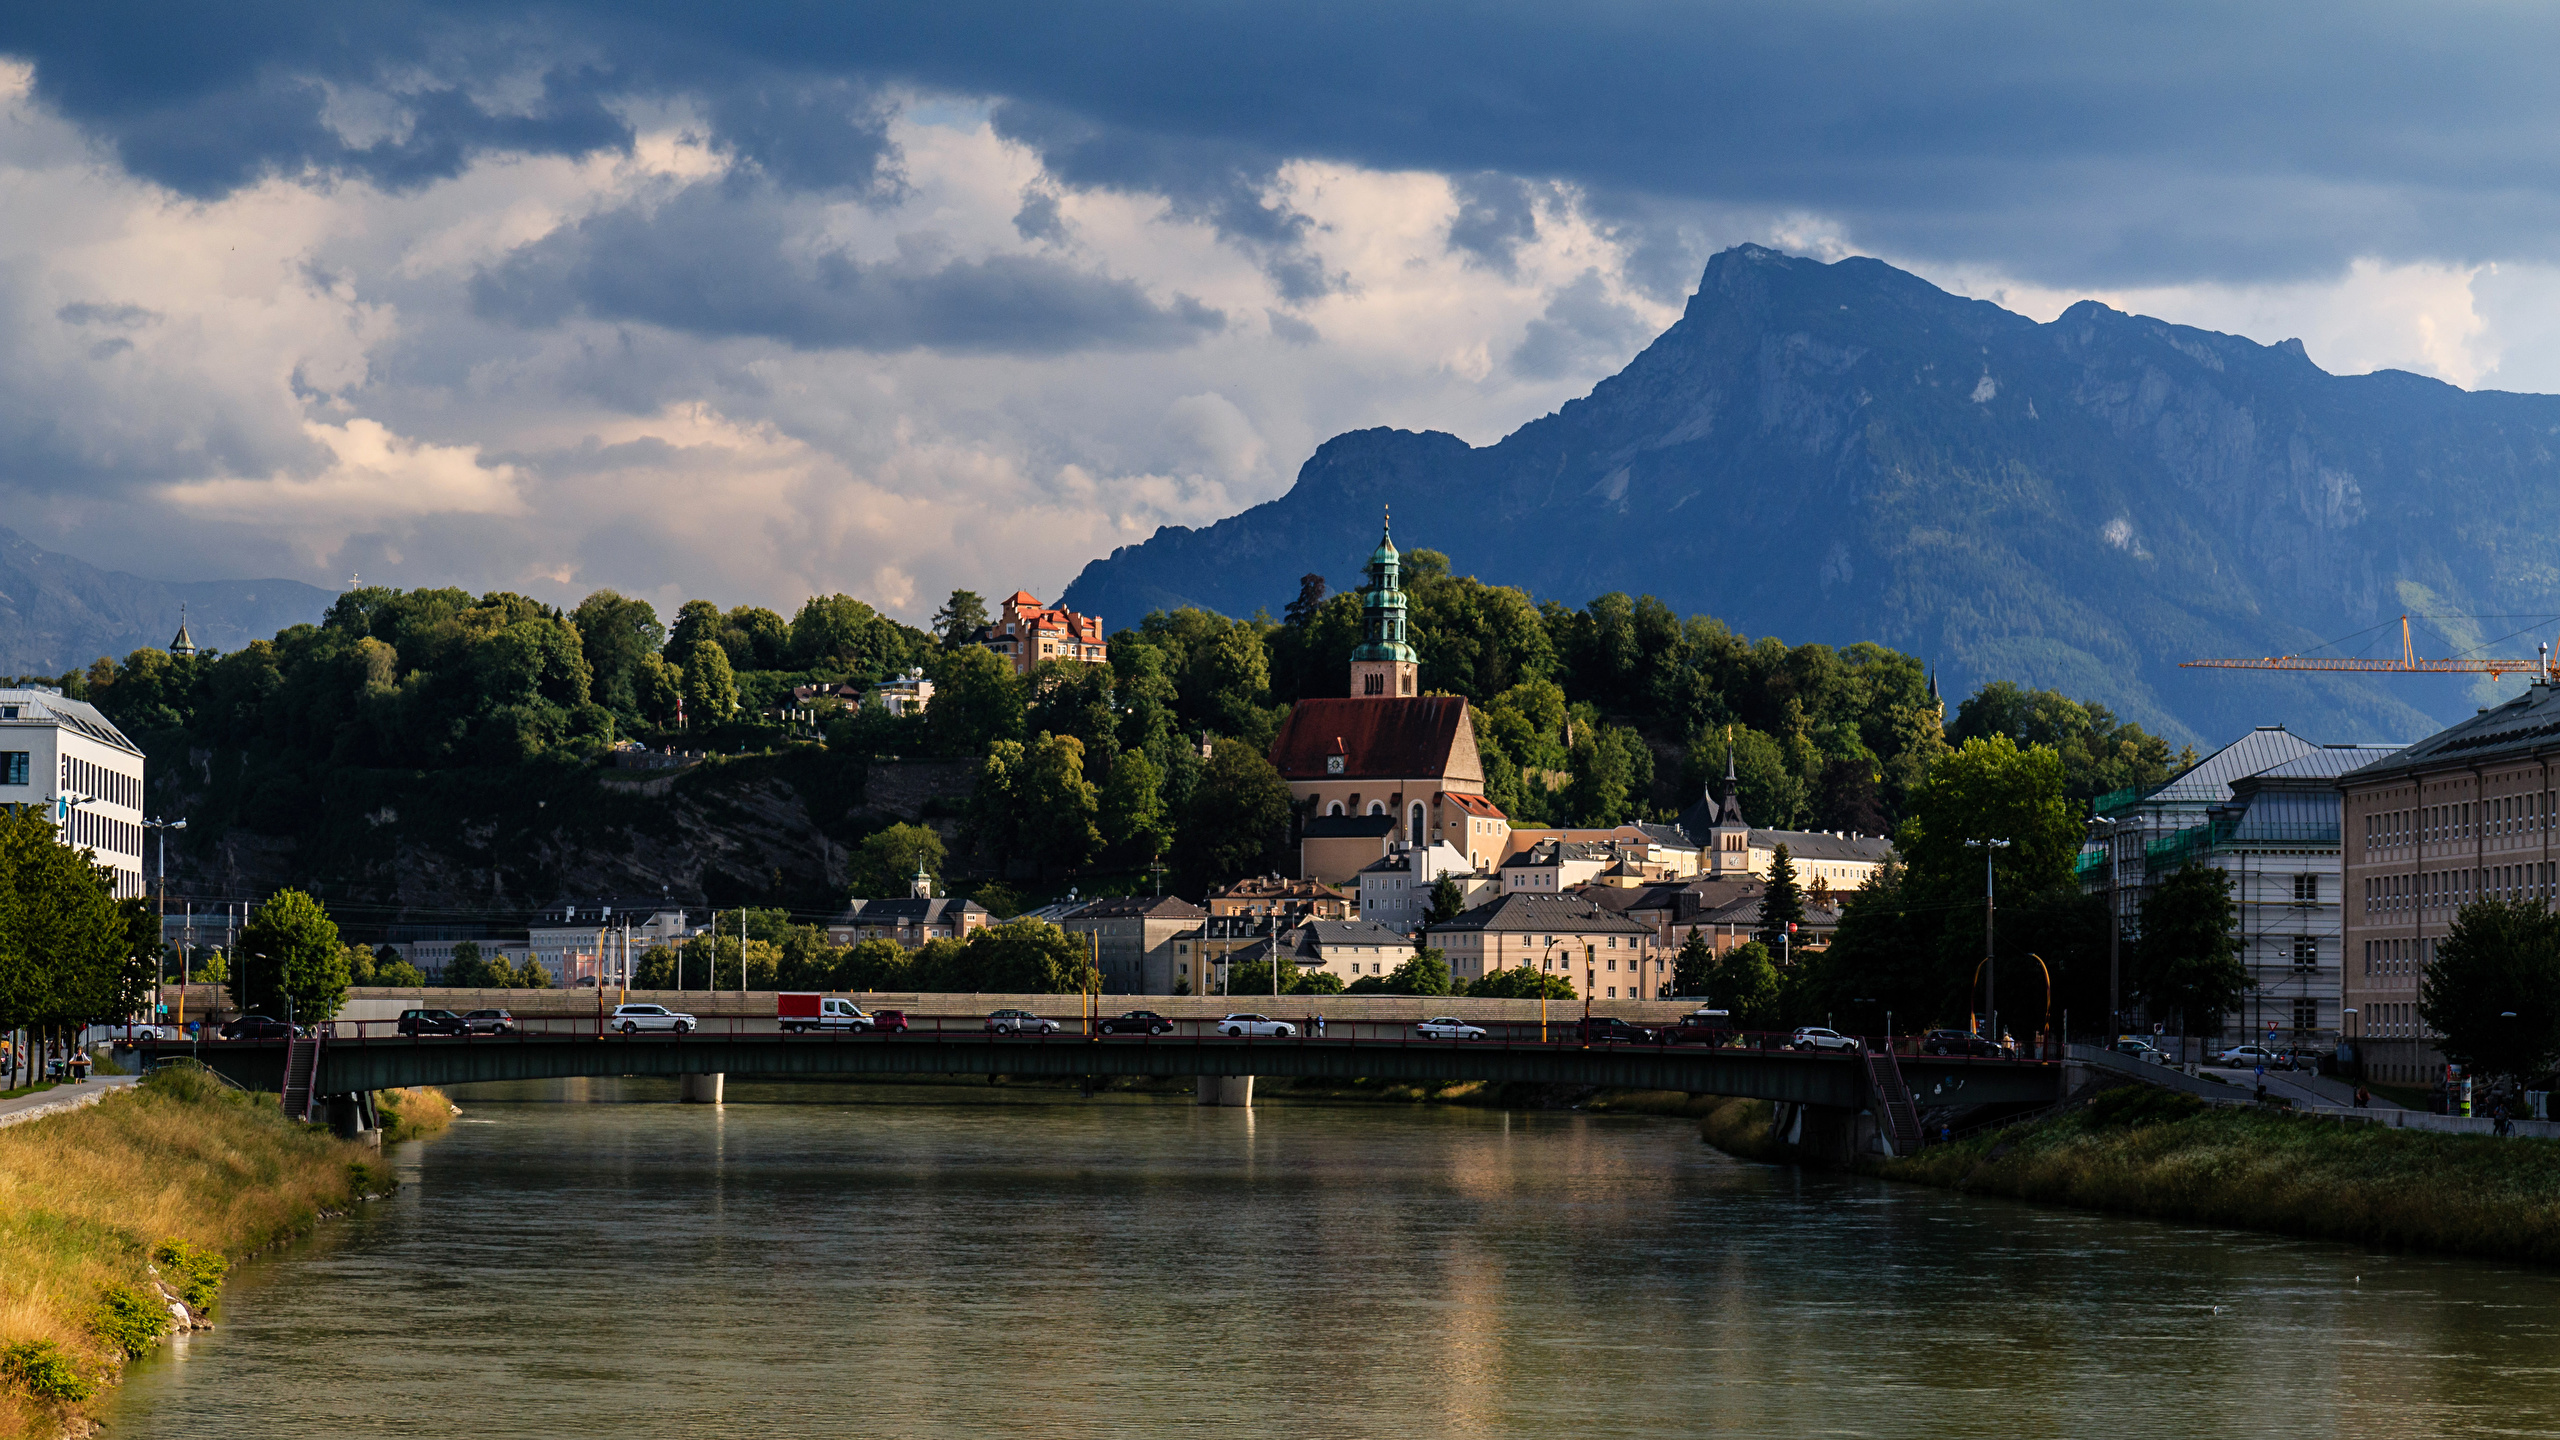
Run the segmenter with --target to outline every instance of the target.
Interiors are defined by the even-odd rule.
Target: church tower
[[[181,610],[181,623],[169,648],[169,654],[182,658],[191,658],[199,654],[199,649],[192,639],[185,617],[186,607],[182,601]]]
[[[1724,798],[1708,837],[1709,853],[1706,860],[1711,874],[1740,876],[1752,874],[1750,827],[1742,811],[1732,749],[1729,742]]]
[[[1415,697],[1418,693],[1418,656],[1408,641],[1406,602],[1400,587],[1400,555],[1391,540],[1391,527],[1382,524],[1382,539],[1366,566],[1370,584],[1362,591],[1364,641],[1352,654],[1349,691],[1353,699]]]

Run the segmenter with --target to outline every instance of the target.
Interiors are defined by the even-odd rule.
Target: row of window
[[[2431,960],[2435,941],[2431,938],[2402,937],[2364,941],[2363,963],[2365,976],[2407,975],[2421,972]]]
[[[64,834],[65,843],[71,846],[137,857],[142,853],[142,827],[128,822],[90,813],[83,807],[73,807]]]
[[[2497,797],[2479,802],[2460,802],[2367,814],[2364,845],[2368,852],[2385,848],[2539,832],[2553,828],[2555,810],[2549,791]]]
[[[2423,1026],[2416,1015],[2414,1002],[2369,1004],[2365,1011],[2371,1022],[2365,1028],[2365,1034],[2381,1038],[2407,1038],[2421,1036],[2424,1032]]]
[[[2398,874],[2368,877],[2364,883],[2364,910],[2370,915],[2459,906],[2481,896],[2502,900],[2547,899],[2553,894],[2556,864],[2535,863]]]
[[[132,777],[85,760],[66,755],[61,758],[60,789],[129,809],[141,809],[140,783]]]

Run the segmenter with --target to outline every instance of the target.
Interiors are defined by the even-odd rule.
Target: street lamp
[[[2122,1031],[2120,999],[2120,942],[2122,929],[2119,848],[2116,842],[2116,832],[2125,823],[2119,819],[2101,817],[2091,820],[2092,828],[2103,827],[2108,861],[2109,982],[2110,1020],[2107,1043],[2112,1044],[2114,1036]]]
[[[147,830],[157,832],[157,880],[158,898],[157,915],[160,927],[159,943],[165,947],[166,889],[166,835],[169,830],[184,830],[188,822],[182,817],[174,820],[146,818],[140,823]],[[181,946],[181,986],[177,1022],[183,1032],[186,989],[189,976],[189,957]],[[152,1021],[156,1025],[158,1017],[156,1003]],[[159,976],[155,965],[155,996]]]
[[[1995,920],[1993,866],[1997,850],[2009,848],[2013,842],[2005,838],[1966,839],[1965,846],[1969,849],[1982,849],[1985,855],[1985,1010],[1993,1032],[1992,1039],[1996,1046],[1999,1030],[1996,1002],[1996,971],[1994,937]]]

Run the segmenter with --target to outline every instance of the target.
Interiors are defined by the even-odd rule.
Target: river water
[[[2152,1224],[1736,1162],[1703,1147],[1689,1122],[1580,1114],[1268,1103],[1252,1111],[978,1087],[732,1086],[725,1107],[678,1106],[657,1082],[570,1081],[457,1092],[467,1113],[445,1137],[395,1148],[399,1193],[233,1274],[218,1327],[138,1364],[108,1418],[113,1437],[353,1436],[1838,1435],[2560,1435],[2560,1275]]]

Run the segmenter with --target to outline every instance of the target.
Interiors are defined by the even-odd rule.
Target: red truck
[[[851,1000],[823,996],[814,992],[780,992],[777,997],[777,1018],[783,1033],[836,1030],[851,1033],[860,1033],[872,1029],[873,1019]]]

